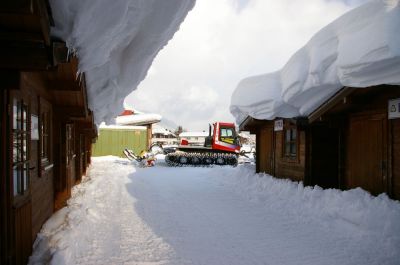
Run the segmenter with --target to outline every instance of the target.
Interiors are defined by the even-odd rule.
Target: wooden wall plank
[[[392,194],[394,199],[400,200],[400,119],[394,119],[396,120],[391,120],[392,130],[392,163]]]

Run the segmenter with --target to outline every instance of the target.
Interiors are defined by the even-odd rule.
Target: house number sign
[[[388,118],[391,119],[395,119],[400,118],[400,98],[396,99],[393,99],[388,101]]]
[[[275,120],[274,123],[274,131],[282,131],[283,129],[283,120],[281,119],[279,120]]]

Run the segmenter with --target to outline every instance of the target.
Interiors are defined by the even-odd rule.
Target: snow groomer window
[[[220,136],[220,140],[227,143],[233,144],[234,140],[234,132],[232,128],[221,128]]]

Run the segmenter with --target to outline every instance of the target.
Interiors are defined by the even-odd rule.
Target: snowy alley
[[[34,246],[34,252],[29,264],[257,264],[400,264],[400,202],[388,199],[385,194],[374,198],[361,189],[343,191],[304,187],[300,184],[286,180],[278,180],[265,175],[256,175],[252,165],[240,165],[236,167],[178,168],[168,167],[162,159],[158,159],[156,167],[140,169],[128,160],[109,156],[94,158],[88,174],[81,184],[75,187],[68,206],[57,212],[44,226]]]

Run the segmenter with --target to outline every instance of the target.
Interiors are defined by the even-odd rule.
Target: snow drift
[[[254,173],[254,166],[241,164],[237,167],[169,168],[159,159],[156,166],[151,168],[136,168],[128,160],[110,156],[93,158],[88,174],[79,185],[75,186],[67,206],[56,213],[46,222],[36,240],[30,264],[234,264],[388,264],[400,264],[400,202],[389,199],[385,193],[375,197],[359,188],[345,191],[332,189],[324,190],[318,187],[304,187],[302,183]]]
[[[400,85],[400,35],[397,30],[400,25],[400,7],[399,0],[376,0],[367,3],[345,14],[315,34],[307,44],[293,55],[281,70],[273,73],[246,78],[239,83],[232,96],[230,110],[239,124],[248,116],[258,119],[273,119],[277,117],[289,118],[297,116],[307,116],[320,105],[344,86],[357,87],[365,87],[383,84]]]
[[[52,35],[63,39],[71,51],[77,54],[79,61],[79,71],[85,73],[87,84],[89,107],[94,113],[95,121],[98,125],[102,121],[109,121],[121,112],[124,98],[137,87],[140,82],[145,78],[147,71],[156,55],[172,37],[187,14],[194,6],[195,0],[116,0],[112,1],[104,0],[89,1],[75,0],[50,0],[56,27],[52,29]]]

